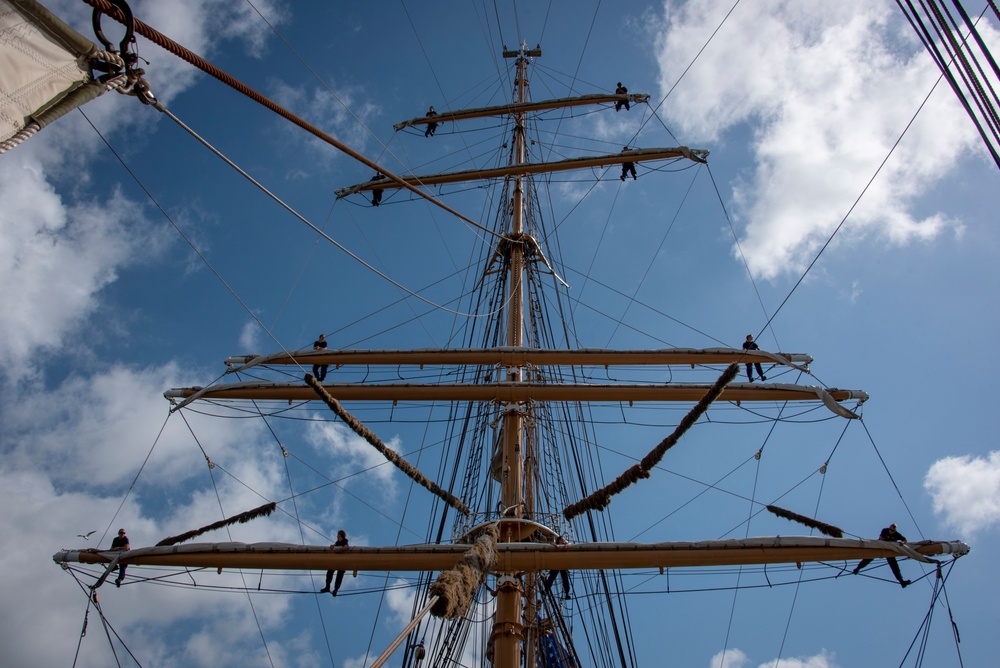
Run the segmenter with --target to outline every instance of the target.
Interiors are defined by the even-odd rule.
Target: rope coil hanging
[[[375,434],[360,421],[344,409],[340,403],[326,391],[322,384],[310,374],[305,374],[305,382],[313,388],[317,394],[327,405],[349,428],[375,448],[391,463],[413,480],[433,493],[467,517],[471,511],[462,501],[427,478],[423,474],[390,448]]]
[[[494,523],[487,526],[457,564],[451,570],[442,572],[429,589],[431,596],[439,597],[431,609],[432,614],[437,617],[456,618],[464,615],[470,606],[476,592],[484,580],[496,558],[496,545],[499,538],[499,527]]]
[[[796,522],[817,530],[826,535],[836,538],[843,538],[843,532],[840,528],[793,512],[774,505],[767,505],[766,509],[773,514],[788,520]]]
[[[713,386],[681,421],[674,431],[651,451],[638,463],[634,465],[605,487],[595,491],[587,497],[566,507],[563,513],[568,521],[589,510],[603,510],[610,502],[612,497],[639,480],[650,477],[650,471],[661,461],[667,450],[674,446],[682,435],[706,412],[708,408],[722,393],[725,388],[738,374],[739,368],[738,363],[731,363]]]
[[[189,540],[205,533],[237,523],[246,523],[260,517],[265,517],[276,511],[276,502],[270,502],[259,507],[213,523],[209,525],[174,536],[168,537],[162,540],[155,545],[158,547],[174,545]]]

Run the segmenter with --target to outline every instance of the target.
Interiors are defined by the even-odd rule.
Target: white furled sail
[[[122,63],[117,55],[103,50],[71,28],[34,0],[0,0],[0,153],[10,150],[49,123],[88,101],[97,97],[118,84],[110,80],[101,82],[90,74],[93,64],[101,60],[117,61],[118,68]]]

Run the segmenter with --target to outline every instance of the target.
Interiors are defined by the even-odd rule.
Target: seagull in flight
[[[89,540],[89,537],[93,534],[94,534],[96,530],[95,530],[88,532],[86,535],[82,534],[78,534],[77,537],[81,537],[85,540]]]

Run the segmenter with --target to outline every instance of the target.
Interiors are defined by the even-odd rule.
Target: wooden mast
[[[524,593],[522,579],[512,572],[498,572],[497,577],[496,616],[490,640],[493,650],[493,665],[502,668],[517,668],[521,667],[522,651],[527,626],[524,622]],[[518,348],[524,346],[524,176],[518,175],[513,180],[511,229],[509,235],[498,243],[508,254],[508,282],[507,345]],[[506,402],[503,424],[503,453],[501,475],[501,498],[506,513],[519,518],[529,512],[525,505],[524,470],[525,416],[523,412],[530,404],[520,404],[516,400]],[[504,58],[517,58],[515,85],[515,103],[522,103],[526,100],[527,84],[527,56],[541,56],[540,48],[530,52],[522,48],[518,51],[504,51]],[[526,163],[525,112],[519,109],[514,115],[514,130],[512,163],[517,166]],[[507,381],[515,384],[523,382],[523,366],[507,367]]]

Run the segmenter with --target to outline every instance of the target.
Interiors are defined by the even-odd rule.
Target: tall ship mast
[[[546,312],[569,312],[567,285],[551,259],[550,233],[541,223],[537,177],[562,170],[622,170],[622,180],[636,163],[695,165],[707,161],[708,151],[686,147],[627,147],[622,152],[539,161],[530,149],[531,115],[542,111],[619,102],[644,103],[649,96],[638,94],[596,95],[537,102],[530,97],[529,66],[542,50],[523,47],[502,52],[513,65],[513,89],[510,104],[414,118],[397,124],[397,129],[489,118],[504,119],[510,131],[506,161],[494,167],[430,175],[378,174],[377,178],[337,190],[337,197],[382,199],[387,193],[478,181],[495,188],[495,225],[483,228],[484,262],[462,308],[478,314],[461,333],[465,346],[414,350],[304,350],[227,358],[229,374],[254,374],[255,380],[173,389],[164,393],[178,412],[202,405],[311,402],[319,411],[328,408],[435,497],[427,544],[354,547],[336,552],[323,545],[200,543],[134,548],[123,556],[101,551],[65,551],[55,561],[116,565],[232,569],[298,569],[418,573],[412,621],[386,651],[385,660],[402,645],[403,665],[582,666],[635,664],[621,600],[621,574],[626,570],[761,564],[799,564],[899,556],[925,560],[944,554],[963,555],[968,548],[959,542],[928,541],[910,545],[841,537],[789,536],[660,543],[618,542],[605,511],[628,486],[642,484],[669,448],[715,404],[812,402],[844,420],[856,419],[855,407],[868,398],[865,392],[785,382],[741,382],[743,364],[766,364],[775,376],[783,369],[809,372],[810,354],[728,348],[621,350],[574,348]],[[591,425],[595,403],[625,407],[669,402],[685,405],[686,416],[630,469],[612,474],[590,470],[594,460],[585,452],[601,438]],[[456,456],[428,474],[385,447],[377,429],[351,414],[351,407],[386,402],[400,404],[429,403],[446,425],[442,438]],[[596,381],[594,369],[641,369],[636,382]],[[286,379],[296,371],[332,367],[329,378]],[[593,641],[614,638],[615,652],[600,660]],[[685,368],[708,380],[674,380],[669,370]],[[369,369],[375,378],[356,382]],[[277,372],[287,380],[266,379]]]
[[[410,612],[368,665],[541,667],[634,666],[642,663],[630,626],[629,597],[636,594],[635,573],[671,591],[672,574],[723,569],[752,573],[760,588],[796,582],[808,568],[829,569],[833,580],[876,559],[919,561],[940,574],[942,562],[968,554],[969,547],[958,540],[903,541],[854,537],[803,508],[738,497],[752,510],[736,529],[650,540],[620,532],[615,514],[631,495],[633,514],[660,493],[664,463],[703,427],[737,424],[736,412],[778,425],[791,412],[845,425],[859,422],[867,392],[822,384],[812,375],[813,355],[747,346],[619,348],[593,347],[587,333],[577,331],[573,316],[581,304],[559,244],[560,223],[548,220],[552,176],[581,174],[627,188],[637,171],[664,181],[708,165],[709,150],[685,146],[625,146],[606,152],[542,149],[536,135],[540,117],[649,103],[647,93],[598,93],[538,100],[531,95],[531,71],[543,50],[522,46],[501,51],[510,76],[509,100],[488,106],[434,112],[398,121],[394,129],[431,139],[440,128],[491,122],[504,128],[503,144],[491,162],[420,175],[361,158],[373,177],[334,190],[337,202],[395,211],[426,205],[457,213],[442,201],[464,189],[486,193],[482,217],[456,215],[476,237],[459,295],[447,301],[397,287],[454,322],[440,346],[407,348],[309,347],[230,355],[216,381],[165,390],[171,417],[252,418],[263,422],[286,461],[295,455],[274,424],[287,417],[313,425],[334,425],[369,450],[396,476],[407,477],[426,535],[407,541],[402,520],[394,543],[341,545],[307,538],[298,506],[301,490],[209,525],[124,551],[95,548],[61,549],[52,559],[75,576],[94,603],[109,581],[130,587],[188,580],[197,588],[213,575],[234,572],[302,584],[279,593],[313,595],[316,573],[338,573],[334,598],[346,573],[383,582],[357,596],[386,595],[395,577],[413,594]],[[213,531],[264,518],[279,509],[297,521],[302,541],[222,542]],[[794,527],[786,534],[750,536],[750,518],[768,511]],[[50,120],[21,128],[9,143],[15,148]],[[424,432],[401,448],[395,432]],[[136,84],[123,68],[117,77],[121,86]],[[697,483],[719,492],[721,478]],[[209,470],[218,465],[198,442]],[[151,93],[144,103],[164,112]]]

